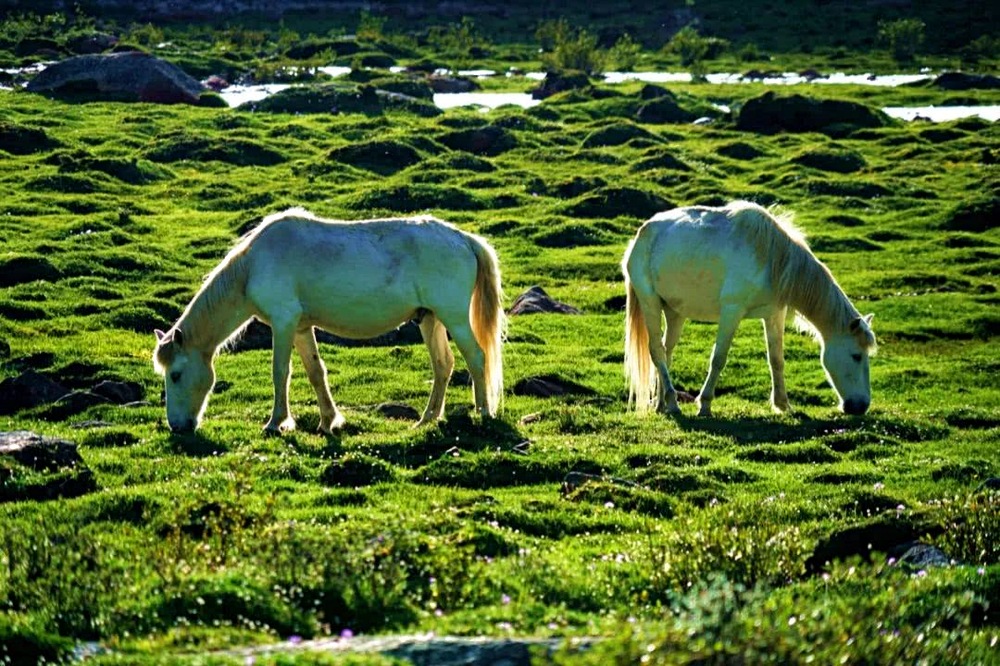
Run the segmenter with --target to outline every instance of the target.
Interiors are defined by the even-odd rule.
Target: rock
[[[90,98],[125,101],[198,104],[203,88],[198,81],[173,64],[150,55],[135,51],[101,55],[82,55],[69,58],[48,67],[37,75],[27,86],[27,91],[57,95],[70,95],[85,94]]]
[[[44,436],[28,431],[14,431],[12,432],[0,432],[0,455],[9,457],[21,465],[38,472],[49,472],[81,464],[83,460],[75,444],[66,440]]]
[[[109,399],[88,391],[77,390],[70,393],[60,398],[49,406],[44,413],[44,417],[48,420],[61,420],[80,413],[96,405],[109,404]]]
[[[828,562],[847,559],[854,556],[858,556],[870,561],[872,552],[889,553],[900,544],[914,542],[922,535],[941,532],[941,527],[927,524],[919,524],[905,520],[883,517],[866,524],[839,530],[819,542],[805,564],[806,570],[812,573],[820,573]]]
[[[0,383],[0,414],[12,414],[23,409],[28,409],[55,402],[69,393],[68,389],[48,377],[33,370],[27,370],[18,376],[6,379]]]
[[[977,492],[1000,491],[1000,477],[992,477],[983,481],[976,489]]]
[[[121,405],[142,401],[144,398],[144,391],[142,386],[136,382],[126,381],[119,381],[103,380],[92,388],[91,392],[112,402]]]
[[[216,92],[220,92],[230,86],[229,81],[222,77],[217,75],[211,75],[201,82],[205,87]]]
[[[533,286],[516,298],[508,311],[508,315],[516,315],[546,313],[571,314],[581,314],[580,310],[570,305],[552,299],[541,286]]]
[[[1000,89],[1000,77],[989,74],[974,74],[962,72],[945,72],[934,79],[933,84],[934,86],[948,90],[993,89]]]
[[[570,72],[548,72],[541,85],[531,91],[532,98],[542,100],[561,92],[589,87],[591,84],[590,78],[583,72],[572,71]]]
[[[388,402],[377,405],[376,411],[385,418],[394,419],[416,421],[420,419],[420,413],[413,407],[403,403]]]
[[[513,395],[539,397],[555,397],[567,395],[578,395],[591,396],[597,393],[594,389],[560,377],[553,374],[540,375],[542,376],[529,377],[519,380],[512,389]]]
[[[0,432],[0,502],[29,500],[38,501],[66,497],[76,497],[98,489],[92,471],[85,465],[74,443],[65,440],[43,436],[29,431]],[[31,471],[26,476],[21,468],[26,468]]]
[[[883,127],[891,123],[890,118],[880,111],[858,103],[844,100],[816,99],[797,94],[780,96],[769,90],[764,94],[746,101],[739,113],[737,120],[737,129],[770,134],[782,131],[795,132],[823,132],[831,135],[840,136],[859,128]]]
[[[898,565],[914,569],[924,569],[929,567],[952,566],[952,560],[942,551],[934,546],[918,542],[906,542],[890,550],[889,556],[897,560]]]
[[[681,106],[673,95],[668,95],[648,101],[639,108],[635,116],[638,122],[656,124],[693,122],[697,119],[698,115],[681,107]]]
[[[80,55],[87,54],[97,54],[109,50],[118,44],[118,38],[111,34],[95,32],[87,34],[78,34],[67,39],[66,46],[72,53]]]
[[[459,93],[466,93],[478,90],[480,87],[476,82],[468,78],[437,75],[432,75],[428,77],[427,82],[434,93],[444,93],[448,94]]]

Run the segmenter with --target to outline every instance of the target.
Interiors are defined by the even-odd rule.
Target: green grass
[[[381,115],[290,114],[107,103],[68,104],[18,92],[0,92],[0,115],[23,141],[0,158],[0,343],[0,380],[32,368],[84,389],[104,378],[139,382],[149,404],[129,407],[99,405],[67,417],[43,407],[0,417],[0,431],[27,429],[76,441],[98,488],[75,498],[0,503],[0,643],[49,659],[80,640],[97,640],[114,652],[96,663],[184,663],[231,647],[325,635],[422,631],[468,635],[599,636],[608,640],[586,655],[558,655],[555,663],[630,663],[646,653],[654,663],[749,661],[912,661],[986,663],[1000,631],[996,610],[983,604],[999,593],[997,496],[975,490],[985,479],[1000,475],[996,292],[1000,237],[988,211],[996,209],[997,125],[970,119],[944,125],[895,124],[834,139],[818,133],[759,135],[738,131],[725,119],[708,126],[636,123],[638,84],[601,96],[565,96],[531,110],[455,111],[429,118],[394,111]],[[290,391],[300,430],[277,439],[260,435],[271,402],[269,351],[224,353],[215,364],[220,381],[198,434],[174,437],[165,429],[160,381],[150,365],[154,328],[169,326],[238,234],[262,216],[294,204],[340,219],[429,211],[490,239],[500,254],[508,300],[535,283],[584,314],[515,316],[505,350],[507,396],[500,420],[484,425],[468,418],[469,387],[450,386],[446,423],[419,431],[380,416],[374,406],[396,400],[422,410],[431,386],[423,347],[323,347],[333,393],[350,424],[341,437],[320,437],[314,396],[298,366]],[[872,362],[873,408],[863,419],[838,414],[811,338],[790,332],[785,343],[791,414],[773,415],[761,327],[745,322],[736,338],[711,419],[644,417],[628,412],[622,370],[621,253],[652,205],[721,203],[737,196],[786,206],[862,312],[873,312],[881,350]],[[817,545],[833,533],[874,523],[911,531],[944,549],[957,565],[918,574],[860,556],[813,576],[806,564]],[[715,327],[691,322],[674,356],[674,381],[694,393],[703,379]],[[940,102],[947,95],[930,89],[800,88],[802,94],[885,104]],[[552,374],[591,389],[588,394],[546,399],[514,395],[519,379]],[[501,127],[502,150],[476,157],[449,146],[458,130]],[[691,86],[675,87],[696,100],[736,104],[763,91],[763,86]],[[0,467],[5,491],[47,482],[38,473],[13,465]],[[388,147],[407,164],[387,169],[373,148]]]

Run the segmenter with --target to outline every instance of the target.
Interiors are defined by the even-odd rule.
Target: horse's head
[[[822,364],[831,383],[841,400],[841,409],[847,414],[860,415],[865,413],[869,407],[871,399],[869,367],[869,358],[876,350],[876,341],[871,326],[872,314],[861,317],[856,317],[851,321],[847,331],[840,334],[832,335],[824,341],[822,356]]]
[[[153,357],[154,369],[165,377],[165,389],[168,425],[173,432],[193,431],[199,424],[215,379],[212,354],[185,345],[184,335],[178,327],[166,333],[159,330],[155,331],[158,341]]]

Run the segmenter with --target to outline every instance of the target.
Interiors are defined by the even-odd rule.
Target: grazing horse
[[[496,253],[484,239],[429,216],[352,222],[324,220],[296,207],[265,218],[260,225],[243,237],[206,279],[175,325],[168,332],[156,331],[157,343],[153,356],[154,368],[165,376],[167,419],[172,431],[190,431],[198,426],[215,380],[214,359],[220,347],[236,337],[254,316],[272,328],[274,406],[264,431],[277,432],[295,428],[288,402],[291,348],[297,349],[320,404],[320,431],[331,432],[345,423],[330,394],[325,366],[318,353],[314,326],[346,338],[363,339],[383,334],[416,317],[419,327],[430,354],[434,380],[429,401],[418,426],[441,418],[454,359],[448,340],[449,332],[467,363],[472,379],[475,408],[482,416],[494,416],[501,398],[503,377],[501,350],[506,321],[502,305],[501,279]]]
[[[722,207],[685,207],[659,213],[643,224],[625,252],[622,266],[626,285],[625,373],[630,386],[630,398],[640,413],[654,408],[661,412],[680,413],[669,367],[686,318],[719,323],[707,377],[698,396],[699,416],[710,416],[716,385],[740,321],[751,317],[763,320],[772,384],[771,403],[778,412],[790,408],[784,381],[783,334],[788,309],[795,311],[801,328],[812,332],[821,345],[821,362],[846,414],[865,414],[870,404],[869,356],[877,350],[870,315],[860,316],[826,267],[811,253],[802,234],[790,220],[752,203],[737,201]],[[661,341],[661,316],[666,318],[666,331]]]

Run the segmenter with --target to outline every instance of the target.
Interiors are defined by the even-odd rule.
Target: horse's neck
[[[177,324],[178,328],[182,329],[189,343],[196,348],[208,351],[214,351],[223,343],[252,316],[245,295],[245,277],[240,272],[243,268],[235,263],[213,273],[193,299]]]
[[[810,278],[795,282],[797,286],[789,296],[789,305],[803,317],[808,320],[824,340],[830,336],[847,329],[853,316],[857,316],[857,312],[830,272],[819,260],[812,256],[812,263],[806,271]]]

